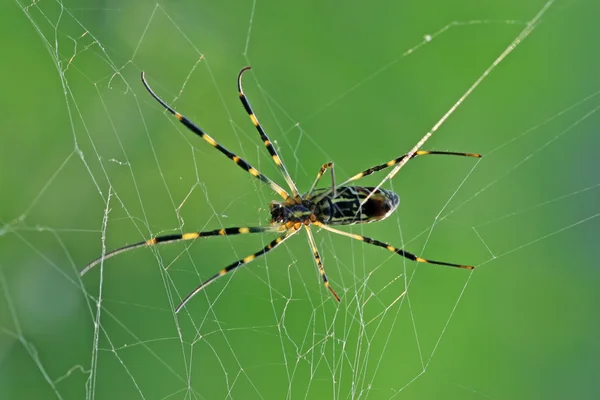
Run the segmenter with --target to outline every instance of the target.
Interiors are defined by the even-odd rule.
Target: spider
[[[272,143],[254,113],[242,88],[242,76],[251,68],[247,66],[238,73],[237,86],[241,102],[274,162],[280,170],[289,187],[291,194],[240,157],[225,148],[191,121],[168,105],[154,92],[146,81],[144,71],[141,75],[142,83],[151,96],[187,128],[223,154],[245,171],[262,182],[270,186],[283,200],[270,202],[270,226],[224,228],[207,231],[159,236],[145,241],[125,246],[104,254],[85,266],[80,273],[81,277],[99,263],[118,254],[138,248],[214,236],[240,235],[258,233],[279,233],[279,236],[262,249],[230,264],[203,282],[188,294],[175,309],[176,314],[198,293],[219,278],[245,265],[275,249],[288,239],[303,229],[307,234],[317,268],[325,286],[339,303],[340,298],[329,282],[310,225],[360,241],[380,247],[413,261],[472,270],[473,266],[431,260],[419,257],[414,254],[381,241],[368,237],[339,230],[335,226],[359,224],[384,220],[395,211],[399,203],[399,197],[396,193],[382,188],[355,186],[349,184],[374,173],[394,166],[406,158],[406,154],[382,164],[374,166],[356,174],[340,184],[335,183],[334,162],[328,162],[321,167],[309,191],[301,195]],[[427,155],[448,155],[480,158],[480,154],[455,152],[418,150],[410,158]],[[327,170],[330,170],[332,182],[331,187],[317,188],[318,183]]]

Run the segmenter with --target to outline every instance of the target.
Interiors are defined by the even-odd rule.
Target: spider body
[[[399,197],[396,193],[382,188],[355,186],[347,186],[338,189],[334,194],[331,189],[323,188],[314,190],[301,197],[289,198],[284,202],[272,201],[270,205],[271,219],[271,225],[291,229],[298,229],[303,225],[309,225],[315,222],[330,225],[349,225],[379,221],[383,220],[395,211],[399,203]],[[367,199],[365,204],[360,204]]]
[[[329,188],[315,189],[308,199],[317,199],[314,203],[316,217],[321,222],[328,225],[349,225],[374,222],[384,220],[395,211],[399,203],[399,196],[394,192],[381,188],[377,189],[376,191],[374,187],[350,186],[346,186],[337,189],[334,195]]]
[[[193,122],[176,111],[156,95],[146,81],[142,71],[142,83],[153,98],[188,129],[224,155],[249,174],[272,188],[284,201],[272,201],[270,205],[271,222],[268,226],[248,227],[231,227],[199,232],[193,232],[160,236],[119,248],[103,254],[85,266],[80,273],[81,277],[95,266],[114,256],[133,249],[207,237],[237,235],[260,233],[276,233],[280,235],[262,249],[230,264],[209,278],[203,281],[181,301],[174,312],[179,312],[191,298],[217,279],[271,251],[303,228],[306,232],[316,265],[323,282],[337,301],[341,299],[330,285],[310,225],[382,248],[413,261],[472,270],[473,266],[431,260],[419,257],[409,252],[376,239],[340,230],[333,227],[374,222],[383,220],[396,210],[399,203],[399,195],[383,188],[356,186],[348,184],[371,174],[394,166],[406,159],[408,154],[403,155],[385,163],[368,168],[337,185],[335,179],[333,162],[326,163],[321,167],[311,188],[304,195],[300,195],[284,164],[253,111],[242,89],[242,75],[251,67],[245,67],[239,73],[237,82],[240,100],[274,162],[279,168],[290,189],[291,193],[260,172],[246,161],[221,145]],[[430,155],[447,155],[480,158],[480,154],[439,151],[418,150],[410,155],[411,159],[419,156]],[[327,170],[331,170],[331,187],[317,188],[317,184]]]

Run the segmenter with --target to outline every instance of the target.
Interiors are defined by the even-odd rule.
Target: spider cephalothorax
[[[275,226],[283,225],[289,228],[295,227],[296,229],[300,228],[302,224],[308,225],[309,224],[317,219],[313,212],[314,210],[314,205],[310,202],[299,199],[295,201],[289,201],[289,198],[288,201],[282,202],[272,201],[270,204],[271,220],[271,224]]]

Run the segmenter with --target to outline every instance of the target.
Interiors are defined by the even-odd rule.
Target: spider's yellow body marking
[[[157,241],[156,238],[152,238],[152,239],[146,241],[146,245],[148,245],[148,246],[156,244]]]
[[[219,229],[219,235],[223,236],[227,234],[226,233],[225,229],[221,229],[220,231]]]
[[[183,234],[181,238],[184,240],[189,240],[197,238],[201,235],[200,234],[196,232],[192,233],[189,233]]]
[[[248,171],[251,175],[256,176],[260,175],[259,174],[259,173],[256,169],[252,168],[251,167]]]
[[[259,125],[259,123],[255,115],[254,114],[250,114],[250,117],[251,121],[255,127]]]
[[[256,255],[252,254],[253,255],[250,255],[246,257],[242,260],[244,263],[248,263],[252,261],[256,258]]]
[[[360,172],[362,173],[359,173],[355,175],[349,179],[347,180],[350,181],[355,181],[361,179],[364,175],[364,173]]]
[[[216,147],[218,146],[217,142],[211,137],[210,136],[205,134],[203,137],[211,146]]]

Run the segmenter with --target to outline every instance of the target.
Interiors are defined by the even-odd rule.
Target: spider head
[[[289,209],[280,202],[272,201],[270,204],[271,224],[279,224],[287,222],[289,218]]]
[[[270,204],[271,220],[271,225],[278,225],[290,223],[306,223],[312,213],[305,205],[300,202],[292,201],[289,199],[285,202],[272,201]]]

